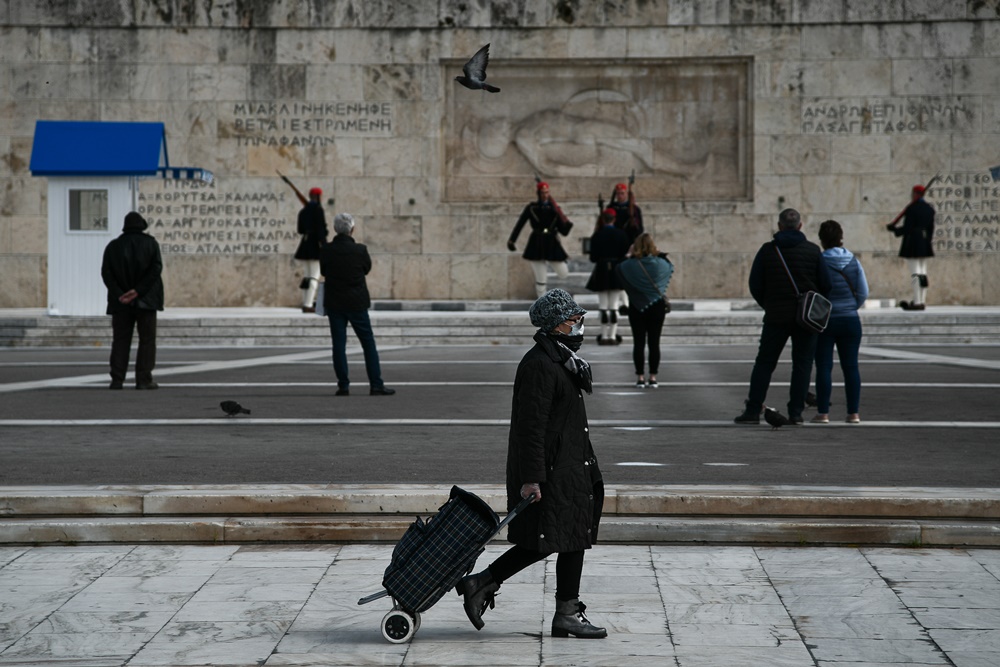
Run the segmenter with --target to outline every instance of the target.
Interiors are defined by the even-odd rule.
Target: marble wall
[[[533,194],[535,173],[551,182],[554,195],[577,224],[564,245],[586,271],[580,240],[591,230],[597,199],[633,170],[646,224],[678,265],[671,291],[679,298],[745,298],[749,261],[773,230],[778,210],[790,206],[802,210],[810,238],[827,217],[842,221],[846,245],[861,256],[875,297],[909,298],[908,277],[885,225],[906,204],[910,187],[941,173],[928,199],[938,208],[937,256],[931,266],[930,304],[987,304],[1000,299],[1000,186],[988,173],[1000,160],[1000,0],[892,0],[860,3],[847,0],[636,0],[523,2],[516,0],[349,0],[336,2],[166,0],[0,1],[0,281],[0,308],[45,306],[47,181],[28,170],[36,119],[163,121],[172,165],[210,168],[217,178],[211,185],[143,180],[139,204],[165,251],[168,306],[297,305],[301,266],[293,258],[298,201],[275,172],[287,174],[301,189],[322,186],[328,212],[349,211],[358,218],[357,238],[371,247],[375,265],[369,281],[374,297],[385,299],[504,299],[533,297],[530,269],[504,245],[518,214]],[[496,95],[462,89],[452,80],[467,57],[491,43],[490,81],[504,90]]]

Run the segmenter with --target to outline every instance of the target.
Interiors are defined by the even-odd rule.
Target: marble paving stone
[[[292,550],[279,548],[261,548],[245,547],[231,556],[230,563],[237,566],[244,567],[276,568],[293,567],[328,567],[335,561],[340,551],[340,547],[322,545],[321,548],[311,549]]]
[[[619,612],[662,613],[663,608],[663,602],[660,595],[637,594],[631,595],[626,598],[615,594],[588,594],[582,590],[581,598],[590,610],[599,611],[606,613]],[[546,599],[546,603],[553,607],[555,602],[550,603]]]
[[[194,576],[165,576],[143,577],[114,577],[108,576],[100,578],[87,587],[86,595],[141,593],[184,593],[193,594],[201,588],[209,579],[209,574]]]
[[[676,652],[676,664],[680,667],[761,667],[802,667],[814,664],[812,657],[804,645],[797,641],[797,643],[779,648],[749,647],[677,647]]]
[[[187,602],[174,618],[180,622],[203,622],[220,621],[224,622],[245,621],[293,621],[303,607],[301,602],[289,600],[238,600]]]
[[[151,560],[147,561],[137,560],[132,560],[117,565],[108,572],[108,576],[121,577],[187,576],[214,575],[224,565],[225,561],[211,560]]]
[[[322,578],[326,568],[316,567],[283,568],[279,571],[271,568],[245,567],[226,567],[218,570],[209,582],[213,585],[234,584],[240,584],[247,581],[252,581],[256,584],[309,584],[314,585]]]
[[[970,629],[931,629],[927,631],[941,649],[948,653],[955,651],[994,652],[1000,661],[1000,627],[988,630]]]
[[[960,651],[951,653],[948,655],[955,667],[996,667],[997,663],[997,654],[993,652]]]
[[[778,564],[787,566],[797,564],[822,570],[826,566],[865,562],[865,558],[858,550],[849,548],[814,548],[770,547],[760,547],[755,550],[764,568]]]
[[[821,567],[810,567],[799,564],[787,565],[768,564],[766,568],[766,573],[772,582],[789,582],[802,579],[830,579],[835,580],[878,579],[882,578],[876,570],[866,561],[861,560],[856,562],[833,565],[825,565]]]
[[[872,598],[852,597],[834,599],[823,596],[804,596],[795,598],[783,598],[782,601],[793,618],[805,616],[821,616],[833,613],[845,616],[857,614],[866,615],[899,613],[906,610],[904,605],[897,599],[876,600]]]
[[[401,649],[397,654],[373,653],[362,648],[358,649],[332,652],[290,653],[279,653],[273,654],[263,663],[269,667],[277,666],[286,667],[359,667],[401,665],[406,649]]]
[[[581,594],[585,593],[588,595],[595,594],[612,593],[621,595],[644,594],[657,594],[657,578],[652,576],[609,576],[582,576],[580,587]]]
[[[594,656],[661,656],[668,657],[674,655],[674,648],[669,637],[665,635],[641,634],[610,634],[602,640],[582,641],[572,638],[554,638],[547,632],[542,635],[542,652],[545,664],[565,664],[572,657],[584,663]]]
[[[820,596],[843,597],[872,597],[878,599],[888,599],[894,594],[886,583],[880,579],[842,580],[824,578],[814,579],[802,579],[789,583],[783,583],[775,582],[775,587],[782,596],[802,597],[816,595]]]
[[[767,625],[747,625],[733,626],[726,624],[689,624],[671,623],[670,630],[674,643],[677,647],[694,645],[703,646],[772,647],[776,648],[787,642],[799,641],[799,637],[790,620],[785,626]]]
[[[669,623],[696,624],[758,625],[765,624],[785,625],[792,622],[784,606],[780,604],[673,604],[669,603],[664,606]]]
[[[265,621],[261,622],[207,623],[171,623],[146,644],[131,661],[129,665],[168,665],[172,666],[212,664],[218,666],[254,664],[260,664],[270,655],[290,624],[284,621]]]
[[[47,568],[32,569],[28,570],[8,571],[0,570],[0,592],[8,586],[64,586],[70,588],[80,588],[99,577],[96,573],[87,575],[79,572],[74,568],[58,571]]]
[[[990,590],[958,588],[950,589],[936,589],[925,588],[898,590],[899,598],[909,607],[943,607],[989,609],[997,609],[1000,605],[1000,594],[994,589]]]
[[[150,612],[142,611],[120,612],[71,612],[55,611],[32,629],[32,634],[62,634],[99,632],[154,633],[162,628],[173,616],[173,612]]]
[[[959,629],[1000,629],[1000,609],[972,609],[932,607],[928,608],[919,608],[911,607],[909,610],[924,628]]]
[[[839,639],[824,638],[809,641],[813,655],[817,661],[863,662],[912,664],[913,663],[947,665],[948,661],[929,639],[918,640],[870,639]]]
[[[761,586],[742,585],[700,586],[686,586],[663,584],[661,588],[662,597],[665,603],[742,603],[779,604],[780,600],[772,588]]]
[[[752,548],[744,547],[723,547],[715,549],[708,549],[700,547],[665,547],[655,546],[650,548],[652,561],[655,568],[694,569],[712,568],[717,569],[760,569],[762,564]]]
[[[190,597],[192,593],[140,593],[132,591],[107,594],[96,592],[92,594],[80,593],[68,601],[59,609],[69,612],[104,612],[127,611],[148,611],[152,612],[167,611],[178,611]]]
[[[817,638],[830,638],[905,639],[926,639],[926,633],[920,623],[916,622],[911,614],[901,612],[889,614],[871,615],[856,614],[845,616],[836,615],[818,616],[804,616],[796,618],[796,624],[801,636],[808,639]]]
[[[54,659],[63,660],[84,656],[89,658],[102,657],[114,657],[124,661],[137,651],[152,637],[152,633],[110,632],[90,633],[29,633],[17,641],[0,655],[0,661],[33,659],[38,660]]]
[[[669,636],[667,625],[667,619],[663,614],[643,613],[626,613],[614,612],[606,613],[588,606],[586,614],[592,623],[600,627],[605,627],[610,634],[655,634],[665,636]],[[550,620],[546,620],[544,627],[547,632],[550,626]]]
[[[475,664],[481,660],[484,652],[482,642],[476,641],[454,642],[431,642],[413,641],[402,665],[421,665],[454,666]],[[511,666],[526,665],[539,665],[538,641],[507,643],[492,641],[489,645],[489,652],[495,656],[503,656],[503,664]]]
[[[376,624],[368,628],[346,630],[311,632],[299,632],[289,631],[281,639],[276,648],[276,654],[335,653],[342,651],[349,654],[362,653],[371,653],[372,657],[380,656],[396,661],[392,664],[399,664],[398,661],[409,648],[405,645],[393,645],[386,641],[381,633],[380,625]],[[419,635],[424,636],[423,621]]]
[[[0,547],[0,568],[12,561],[13,561],[29,550],[26,548],[4,547]]]
[[[670,585],[685,586],[703,586],[710,585],[723,586],[740,584],[754,586],[765,586],[770,587],[770,583],[762,569],[713,569],[690,569],[657,571],[657,580]]]

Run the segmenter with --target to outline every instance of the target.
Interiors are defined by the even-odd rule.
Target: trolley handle
[[[493,535],[494,536],[498,533],[523,510],[534,501],[536,494],[532,493],[527,497],[522,499],[518,505],[506,515],[502,522],[498,525]]]

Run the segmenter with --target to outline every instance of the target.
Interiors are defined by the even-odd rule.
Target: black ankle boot
[[[495,607],[494,597],[500,586],[492,580],[491,572],[487,569],[479,573],[468,575],[462,578],[456,586],[457,593],[464,596],[464,607],[469,620],[480,631],[485,625],[481,617],[486,610],[487,606],[491,609]]]
[[[605,628],[595,626],[585,617],[586,606],[577,599],[566,601],[557,600],[556,612],[553,618],[551,630],[552,636],[565,638],[571,634],[578,638],[607,638],[607,632]]]

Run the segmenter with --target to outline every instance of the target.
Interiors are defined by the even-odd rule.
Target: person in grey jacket
[[[516,573],[556,552],[556,607],[550,633],[555,637],[604,638],[608,631],[590,623],[584,613],[586,606],[578,599],[585,551],[596,542],[604,495],[602,477],[590,438],[583,394],[593,392],[590,365],[576,354],[583,341],[583,310],[564,289],[552,289],[535,301],[529,311],[532,324],[538,327],[533,346],[520,361],[514,382],[506,471],[508,512],[534,493],[534,501],[508,524],[508,540],[514,545],[481,572],[464,577],[455,588],[464,597],[465,612],[477,630],[485,626],[482,617],[487,607],[494,608],[494,597],[501,584]]]
[[[816,352],[816,388],[817,414],[811,421],[815,423],[828,423],[832,381],[833,350],[836,345],[844,378],[847,406],[847,423],[860,424],[859,410],[861,383],[858,360],[862,334],[862,327],[858,311],[868,297],[869,289],[864,270],[857,258],[843,246],[843,230],[840,224],[832,219],[822,223],[818,232],[823,250],[822,257],[831,275],[831,290],[829,296],[832,306],[832,310],[828,326],[818,337]]]
[[[154,390],[158,388],[152,377],[156,354],[156,333],[157,311],[164,309],[164,291],[162,279],[162,259],[159,244],[153,237],[144,233],[148,223],[138,212],[132,211],[125,216],[122,234],[107,245],[103,255],[101,273],[102,279],[107,288],[107,314],[112,316],[113,338],[110,357],[111,390],[122,390],[127,371],[133,333],[137,328],[139,339],[135,368],[136,390]]]

